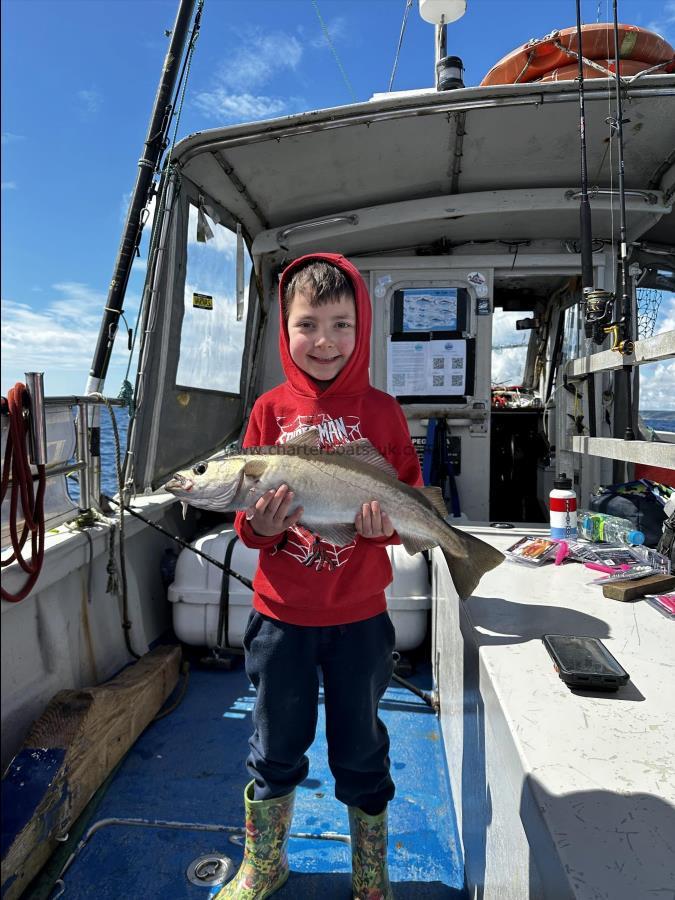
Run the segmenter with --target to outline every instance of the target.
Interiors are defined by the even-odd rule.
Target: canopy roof
[[[380,207],[403,201],[492,192],[575,188],[580,180],[578,91],[575,81],[462,89],[448,92],[425,91],[379,97],[365,103],[197,133],[181,141],[174,153],[185,174],[239,220],[252,239],[265,231],[357,209]],[[625,88],[624,109],[625,186],[629,190],[650,190],[651,196],[633,199],[635,209],[649,212],[632,231],[666,241],[675,231],[656,223],[670,207],[675,186],[675,75],[643,76]],[[586,83],[586,125],[589,184],[606,190],[619,188],[616,141],[610,141],[607,118],[615,114],[614,82],[598,79]],[[503,210],[499,239],[509,232],[514,238],[570,238],[577,234],[577,215],[551,215],[545,204],[540,210]],[[466,223],[452,225],[451,241],[487,239],[490,226],[479,215],[466,215]],[[445,235],[446,227],[428,230],[429,240]],[[348,252],[370,249],[355,242]],[[495,224],[495,210],[485,210]],[[439,221],[452,219],[448,211]],[[606,196],[605,209],[613,205]],[[458,210],[455,220],[466,213]]]

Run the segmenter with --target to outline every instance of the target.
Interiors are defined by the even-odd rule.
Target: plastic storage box
[[[173,606],[173,624],[175,633],[180,640],[191,645],[211,647],[216,646],[222,578],[224,574],[220,569],[188,550],[183,550],[177,561],[174,581],[168,589],[168,597]],[[396,631],[396,650],[409,651],[420,645],[425,637],[427,626],[427,613],[431,605],[431,599],[426,558],[420,553],[411,556],[400,546],[388,547],[394,578],[386,593],[388,610]],[[235,579],[230,578],[229,590],[228,641],[229,646],[240,647],[251,607],[251,591]],[[235,533],[231,526],[208,533],[196,540],[192,545],[217,560],[224,560],[227,548]],[[259,551],[250,549],[238,541],[234,545],[230,566],[232,570],[248,578],[253,579]]]

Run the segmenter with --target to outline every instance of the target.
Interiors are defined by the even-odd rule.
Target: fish
[[[269,490],[286,483],[295,496],[295,505],[303,508],[301,525],[320,538],[337,546],[345,546],[353,542],[357,534],[354,521],[363,504],[376,500],[388,516],[406,551],[411,555],[438,546],[442,550],[459,597],[466,598],[474,591],[483,575],[503,561],[504,555],[494,547],[466,532],[455,528],[445,521],[447,511],[440,487],[414,487],[400,481],[395,469],[367,438],[328,448],[320,448],[318,430],[311,427],[284,444],[250,448],[200,462],[173,475],[164,485],[165,490],[175,495],[183,504],[223,513],[250,508]]]

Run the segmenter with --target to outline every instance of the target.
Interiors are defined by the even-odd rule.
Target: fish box
[[[173,605],[173,626],[178,639],[189,645],[216,647],[223,573],[220,569],[188,550],[183,550],[178,557],[174,580],[168,590],[168,599]],[[427,613],[431,606],[431,597],[426,559],[421,553],[410,557],[402,546],[388,547],[394,578],[386,593],[388,610],[396,631],[396,650],[409,651],[420,645],[425,638],[427,627]],[[240,648],[251,608],[251,591],[234,578],[229,578],[228,645]],[[217,560],[224,561],[227,549],[235,534],[231,526],[208,533],[197,539],[192,545]],[[233,547],[229,568],[252,580],[256,567],[259,551],[248,548],[237,540]]]

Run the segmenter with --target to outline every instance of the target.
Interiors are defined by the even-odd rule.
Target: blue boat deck
[[[221,888],[191,884],[186,875],[190,862],[209,852],[225,854],[238,866],[243,850],[241,836],[197,826],[243,827],[243,788],[247,779],[244,761],[247,753],[254,694],[242,668],[231,671],[200,669],[193,670],[183,702],[170,714],[154,722],[140,737],[115,775],[89,826],[98,825],[64,874],[63,897],[76,899],[162,898],[166,900],[209,898]],[[381,715],[390,732],[392,770],[398,791],[390,807],[389,867],[396,900],[463,898],[463,866],[439,723],[431,709],[410,691],[392,684],[381,703]],[[327,762],[324,716],[321,706],[316,739],[309,752],[311,773],[298,790],[289,851],[291,876],[276,896],[281,900],[350,899],[350,845],[327,837],[325,833],[349,834],[346,808],[333,797],[333,780]],[[175,824],[123,824],[120,819],[152,820]],[[414,679],[421,687],[429,687],[422,675]]]

